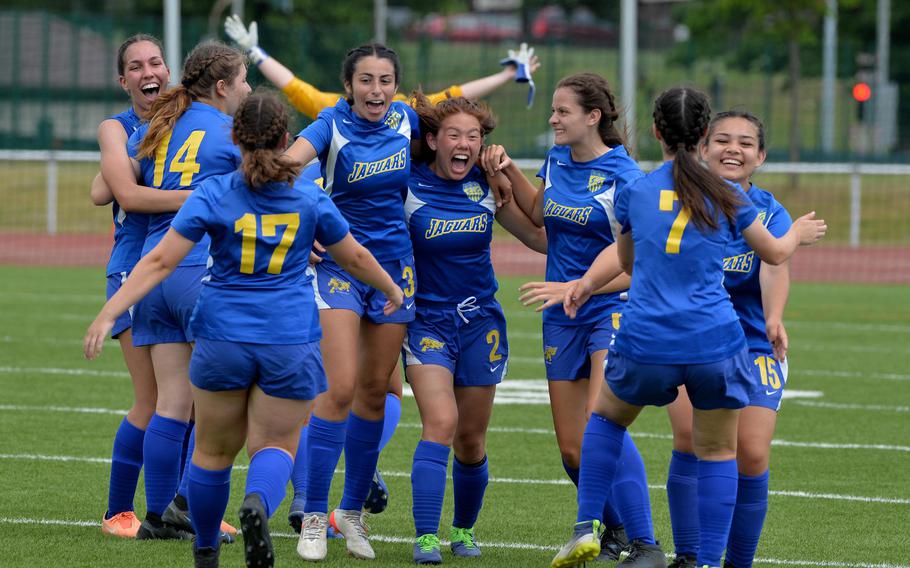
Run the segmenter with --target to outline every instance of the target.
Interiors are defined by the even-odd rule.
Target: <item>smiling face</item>
[[[383,119],[393,99],[398,87],[395,77],[395,71],[393,62],[386,58],[380,58],[372,55],[362,57],[356,62],[351,82],[345,82],[345,90],[353,101],[351,107],[358,116],[372,122],[377,122]]]
[[[596,136],[597,126],[600,117],[598,111],[587,112],[579,103],[577,95],[570,88],[562,87],[555,90],[552,103],[552,113],[549,119],[549,123],[554,130],[554,144],[569,146],[580,143],[588,139],[592,134]]]
[[[144,115],[158,96],[167,86],[169,79],[169,71],[165,63],[159,47],[152,42],[143,40],[131,44],[124,53],[123,60],[123,74],[119,78],[120,85],[131,98],[138,113]]]
[[[749,179],[757,168],[765,161],[766,151],[759,148],[759,134],[757,126],[745,118],[731,117],[720,120],[712,127],[704,145],[700,147],[701,156],[711,171],[728,180],[738,183],[746,190],[750,187]]]
[[[435,159],[430,168],[441,178],[449,180],[460,180],[467,176],[477,161],[483,141],[482,126],[477,118],[463,112],[447,116],[441,123],[437,133],[427,133],[427,145],[437,153]]]

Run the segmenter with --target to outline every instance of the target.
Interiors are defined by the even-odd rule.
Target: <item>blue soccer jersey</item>
[[[349,226],[325,193],[310,181],[298,179],[294,186],[276,182],[253,191],[249,189],[240,173],[236,173],[210,178],[199,186],[181,208],[173,220],[173,228],[186,238],[198,242],[210,235],[212,264],[209,279],[203,283],[190,326],[195,336],[216,340],[266,344],[298,344],[318,340],[321,334],[314,295],[310,292],[312,277],[306,272],[310,250],[315,239],[326,245],[336,244],[348,234]]]
[[[144,158],[140,161],[142,184],[159,189],[194,189],[206,178],[236,171],[241,161],[240,153],[231,136],[232,117],[209,105],[193,101],[184,114],[178,119],[169,135],[165,137],[157,149],[154,159]],[[171,213],[152,214],[142,254],[146,254],[157,245],[170,226],[175,214]],[[208,258],[208,239],[204,237],[182,262],[181,266],[206,265]],[[145,123],[130,138],[129,149],[131,157],[135,157],[138,147],[148,128]]]
[[[492,299],[497,289],[490,254],[490,247],[495,210],[495,203],[482,173],[476,166],[463,180],[445,180],[439,177],[425,164],[413,164],[405,209],[414,249],[415,265],[419,280],[416,296],[418,304],[426,302],[456,304],[473,295],[481,305]]]
[[[761,260],[739,234],[727,247],[724,260],[724,285],[730,294],[735,309],[740,319],[750,351],[772,352],[771,346],[767,338],[759,277]],[[773,236],[780,238],[788,231],[792,223],[791,217],[785,208],[777,202],[771,193],[753,185],[746,194],[758,210],[758,217]]]
[[[622,146],[616,147],[597,159],[585,163],[572,160],[570,147],[554,145],[536,176],[544,180],[543,213],[548,243],[546,281],[565,282],[582,277],[600,252],[614,242],[613,231],[613,203],[615,194],[630,182],[642,176],[643,172]],[[621,311],[619,292],[594,296],[579,310],[575,320],[569,319],[560,307],[543,311],[543,322],[563,325],[581,325],[590,323],[602,317],[605,312]]]
[[[325,190],[351,225],[351,234],[381,262],[407,257],[413,253],[404,218],[403,206],[410,166],[410,143],[412,136],[419,136],[419,122],[414,110],[404,103],[393,102],[383,121],[371,122],[357,116],[343,98],[334,107],[323,110],[314,122],[298,134],[313,144],[318,154]]]
[[[717,230],[700,230],[681,209],[674,187],[671,162],[666,162],[655,171],[632,183],[618,194],[615,205],[616,219],[625,234],[629,229],[635,246],[632,284],[614,349],[632,360],[654,364],[700,364],[726,359],[745,348],[745,337],[727,291],[723,287],[723,264],[726,247],[757,218],[758,212],[743,192],[736,186],[741,202],[732,227],[723,215],[719,216]]]
[[[112,206],[114,229],[114,242],[106,272],[108,276],[125,272],[130,272],[140,258],[149,224],[149,215],[140,213],[129,213],[122,209],[115,199]],[[120,122],[128,138],[140,127],[142,121],[131,106],[128,110],[109,118]]]

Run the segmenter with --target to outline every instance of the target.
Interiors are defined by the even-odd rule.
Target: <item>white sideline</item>
[[[764,558],[755,558],[755,562],[787,566],[799,566],[841,568],[910,568],[910,565],[886,563],[879,563],[807,560]],[[64,526],[86,528],[98,528],[101,524],[97,521],[64,520],[60,519],[34,519],[22,517],[0,517],[0,524],[19,525]],[[479,540],[479,544],[485,547],[551,552],[559,549],[559,545],[543,545],[528,543],[504,542],[491,542]],[[370,539],[379,542],[398,544],[410,544],[414,542],[413,538],[378,534],[371,534]],[[278,532],[271,533],[271,537],[293,539],[298,539],[298,534]],[[448,541],[440,540],[441,544],[446,545]]]
[[[893,505],[910,505],[910,499],[900,498],[859,496],[799,491],[770,490],[769,495],[776,496],[843,501],[867,503],[877,503]],[[50,461],[55,462],[68,462],[102,464],[107,464],[111,463],[111,458],[102,458],[50,455],[34,454],[0,454],[0,460]],[[555,486],[570,485],[571,481],[565,478],[555,479],[528,479],[501,477],[489,477],[489,483],[512,485],[546,485]],[[410,478],[411,473],[403,471],[392,471],[382,470],[382,476],[390,478]],[[650,484],[649,489],[653,491],[665,491],[664,485]],[[244,465],[234,465],[233,471],[243,471],[249,468]],[[334,471],[335,475],[343,474],[344,470],[340,467]]]

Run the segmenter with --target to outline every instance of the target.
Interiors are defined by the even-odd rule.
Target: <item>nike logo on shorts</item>
[[[492,373],[496,372],[496,371],[500,366],[501,368],[501,364],[499,364],[494,367],[490,367],[490,372]]]

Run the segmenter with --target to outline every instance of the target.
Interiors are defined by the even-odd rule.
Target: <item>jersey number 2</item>
[[[196,160],[199,149],[206,132],[202,130],[193,130],[170,162],[168,170],[173,173],[181,173],[180,186],[185,187],[191,185],[194,174],[199,173],[200,167]],[[172,132],[168,132],[156,149],[153,185],[157,187],[162,186],[165,170],[165,163]]]
[[[681,241],[685,229],[690,219],[688,211],[684,208],[680,208],[680,210],[672,225],[666,242],[665,251],[668,254],[679,254]],[[670,190],[660,190],[659,210],[672,212],[674,208],[674,201],[678,200],[677,192]]]
[[[285,224],[286,228],[272,254],[267,270],[268,274],[280,274],[288,250],[293,243],[300,224],[299,213],[287,213],[283,214],[269,214],[260,216],[262,225],[262,237],[274,237],[276,233],[276,227]],[[234,232],[242,235],[240,272],[246,274],[253,274],[255,269],[255,258],[258,221],[257,216],[251,213],[247,213],[235,221]]]

